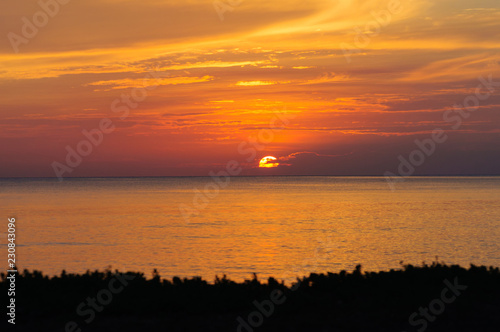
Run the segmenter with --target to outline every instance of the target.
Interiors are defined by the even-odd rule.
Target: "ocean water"
[[[0,227],[1,243],[6,258],[7,218],[16,217],[17,264],[19,269],[36,269],[51,275],[58,274],[63,270],[74,272],[107,268],[145,272],[148,277],[155,267],[163,278],[200,276],[211,281],[219,274],[241,282],[255,273],[261,278],[273,277],[291,282],[295,277],[317,272],[352,270],[358,263],[366,270],[377,271],[400,267],[400,262],[415,264],[430,263],[438,257],[439,261],[467,266],[471,263],[500,266],[500,177],[415,177],[398,184],[392,192],[383,177],[234,177],[223,187],[207,177],[65,179],[62,183],[52,179],[0,179],[0,215],[5,221]]]

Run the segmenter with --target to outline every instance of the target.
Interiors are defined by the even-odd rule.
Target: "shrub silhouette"
[[[256,331],[417,331],[408,322],[408,317],[420,307],[426,307],[430,301],[439,297],[445,285],[442,281],[458,278],[459,284],[469,286],[453,303],[447,304],[444,313],[428,326],[427,331],[496,331],[500,325],[500,273],[498,268],[472,265],[467,269],[459,266],[435,262],[430,265],[425,264],[421,266],[403,265],[401,269],[377,272],[362,272],[359,264],[353,272],[328,273],[324,274],[311,273],[308,277],[297,278],[295,284],[289,285],[272,278],[262,283],[254,273],[252,279],[239,283],[230,280],[226,276],[216,277],[212,284],[199,277],[163,279],[155,269],[150,280],[141,272],[128,272],[124,274],[135,277],[102,311],[97,313],[95,321],[88,324],[76,313],[77,306],[89,297],[95,297],[100,290],[107,289],[110,281],[118,271],[88,271],[82,274],[62,272],[59,276],[49,277],[38,271],[25,270],[16,277],[17,331],[63,331],[67,321],[75,321],[86,331],[106,331],[112,326],[111,330],[132,331],[147,323],[153,330],[160,329],[171,331],[237,331],[237,317],[247,318],[250,312],[257,310],[253,302],[267,300],[274,289],[282,290],[286,299]],[[6,293],[8,288],[6,275],[1,273],[0,291]]]

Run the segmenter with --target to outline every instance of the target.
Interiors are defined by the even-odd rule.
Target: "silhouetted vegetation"
[[[498,268],[471,265],[468,269],[456,265],[434,264],[419,266],[405,265],[402,269],[383,272],[362,272],[360,265],[352,272],[313,274],[301,278],[292,286],[271,278],[262,283],[256,276],[241,283],[234,282],[223,276],[210,283],[198,277],[181,279],[163,280],[155,270],[152,278],[146,278],[143,273],[131,272],[126,273],[125,286],[121,289],[119,281],[111,282],[119,271],[89,272],[82,274],[69,274],[63,271],[61,275],[49,278],[38,271],[24,271],[16,279],[17,331],[64,331],[67,321],[73,321],[84,331],[237,331],[238,325],[237,317],[247,320],[248,314],[257,310],[254,301],[261,303],[270,299],[273,291],[282,295],[269,317],[263,316],[263,323],[251,330],[258,331],[416,331],[424,326],[412,326],[409,322],[410,315],[441,297],[447,279],[452,285],[457,279],[459,284],[467,287],[450,303],[446,303],[444,311],[426,326],[426,331],[498,331],[500,327],[500,273]],[[99,291],[110,288],[110,282],[116,292],[108,304],[91,320],[89,315],[77,314],[76,308],[88,298],[95,298]],[[6,293],[8,287],[5,274],[1,274],[0,291]],[[241,332],[249,329],[240,327]],[[449,291],[448,298],[454,294]]]

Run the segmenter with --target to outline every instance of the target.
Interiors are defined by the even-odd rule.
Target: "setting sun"
[[[277,160],[277,158],[272,156],[266,156],[261,159],[259,163],[259,167],[264,168],[271,168],[279,166],[279,163],[275,162],[277,163],[271,162]]]

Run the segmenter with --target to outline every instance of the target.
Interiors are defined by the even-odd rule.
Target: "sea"
[[[260,280],[272,277],[289,283],[300,277],[315,273],[350,271],[359,263],[364,271],[399,269],[406,264],[421,265],[437,261],[467,267],[471,264],[500,267],[500,177],[410,177],[391,188],[383,177],[287,176],[221,178],[201,177],[109,178],[67,178],[62,181],[48,178],[0,179],[0,224],[1,244],[7,266],[7,246],[8,218],[15,218],[16,265],[19,270],[38,270],[48,275],[110,269],[114,270],[143,272],[149,278],[155,268],[162,278],[199,276],[211,282],[218,276],[238,281],[252,278],[255,273]]]

